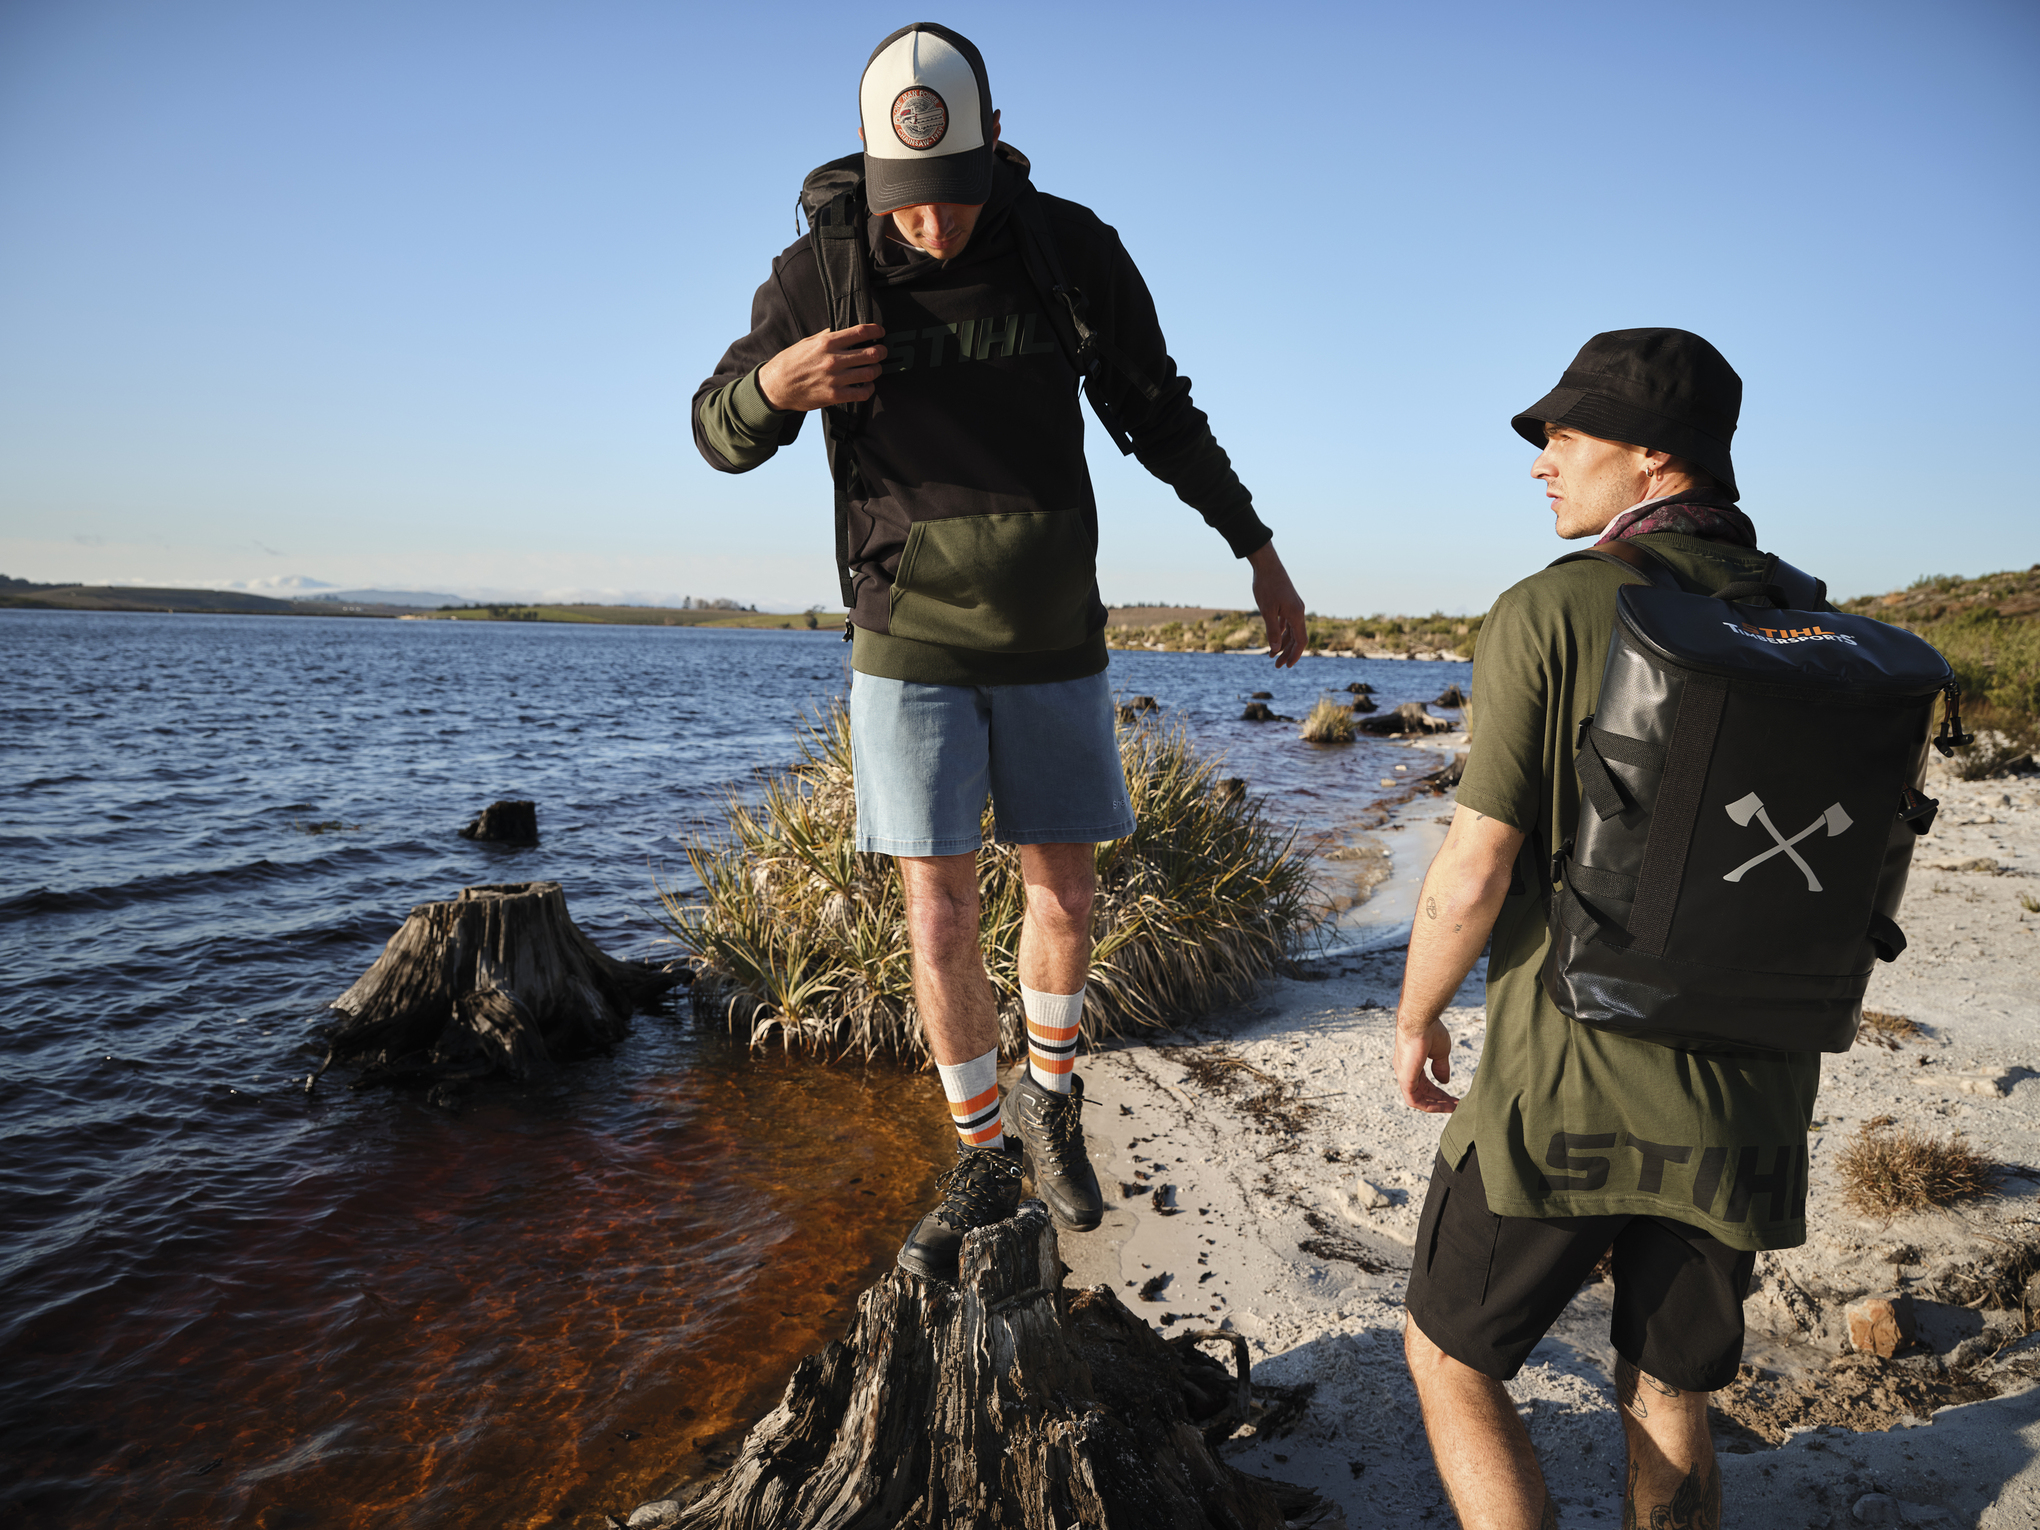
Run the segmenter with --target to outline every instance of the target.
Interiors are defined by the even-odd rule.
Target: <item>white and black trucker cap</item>
[[[878,215],[915,204],[941,202],[981,205],[990,198],[993,173],[992,103],[983,61],[976,45],[947,27],[921,22],[896,31],[881,42],[868,61],[859,87],[868,206]]]

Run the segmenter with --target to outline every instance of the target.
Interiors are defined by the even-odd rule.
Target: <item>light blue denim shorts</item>
[[[853,673],[850,703],[859,850],[914,857],[973,853],[982,847],[981,821],[988,794],[993,805],[996,839],[1011,844],[1094,843],[1123,838],[1134,830],[1134,819],[1116,741],[1114,704],[1106,671],[1085,678],[1047,683],[982,686],[923,684]]]

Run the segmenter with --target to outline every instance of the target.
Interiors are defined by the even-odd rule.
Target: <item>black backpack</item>
[[[1821,583],[1772,557],[1761,578],[1708,595],[1685,592],[1666,565],[1634,542],[1619,542],[1559,559],[1602,558],[1647,575],[1653,583],[1622,586],[1596,713],[1580,725],[1576,766],[1582,794],[1576,838],[1551,857],[1551,946],[1542,981],[1560,1011],[1594,1027],[1693,1050],[1847,1051],[1875,960],[1893,961],[1906,945],[1896,920],[1915,840],[1931,825],[1937,804],[1920,793],[1936,695],[1947,694],[1948,710],[1935,745],[1945,754],[1962,744],[1958,691],[1946,660],[1922,639],[1890,624],[1827,610]]]
[[[1057,248],[1035,187],[1024,178],[1029,163],[1019,151],[1001,142],[994,152],[1021,172],[1024,181],[1011,211],[1026,268],[1066,358],[1077,373],[1094,413],[1123,456],[1133,453],[1132,441],[1100,386],[1101,372],[1108,366],[1151,403],[1163,394],[1108,336],[1088,323],[1085,294],[1065,280]],[[868,214],[861,152],[825,163],[805,177],[800,196],[827,303],[829,327],[834,331],[884,321],[872,291],[865,244]],[[849,555],[849,501],[864,496],[851,449],[835,453],[837,556],[844,604],[854,606],[855,594]],[[829,406],[823,411],[825,433],[845,449],[870,417],[868,401]]]

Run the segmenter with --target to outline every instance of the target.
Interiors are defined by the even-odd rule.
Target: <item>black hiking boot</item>
[[[1071,1094],[1063,1095],[1039,1085],[1029,1069],[1007,1097],[1010,1117],[1017,1126],[1024,1164],[1033,1181],[1035,1193],[1046,1202],[1056,1223],[1073,1231],[1090,1231],[1101,1223],[1104,1207],[1097,1176],[1088,1158],[1079,1114],[1084,1102],[1082,1078],[1073,1078]]]
[[[958,1275],[961,1243],[967,1231],[1011,1218],[1019,1207],[1022,1168],[1018,1156],[999,1147],[970,1148],[959,1144],[957,1163],[937,1179],[937,1187],[945,1192],[942,1202],[918,1221],[895,1259],[900,1268],[925,1279],[954,1282]]]

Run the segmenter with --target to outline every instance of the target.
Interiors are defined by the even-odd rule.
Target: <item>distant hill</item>
[[[1940,650],[1952,666],[1963,691],[1965,722],[2002,730],[2014,750],[2040,746],[2040,564],[2023,571],[2010,571],[1969,578],[1943,575],[1922,577],[1904,590],[1839,602],[1840,609],[1854,614],[1869,615],[1913,631]]]
[[[131,586],[43,585],[20,580],[0,579],[0,607],[120,611],[166,611],[243,614],[303,614],[300,602],[239,592]]]
[[[452,594],[426,592],[366,589],[343,591],[322,591],[297,598],[303,601],[425,609],[464,604],[463,598]]]

